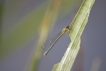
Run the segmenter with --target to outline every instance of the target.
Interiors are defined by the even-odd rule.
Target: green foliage
[[[70,26],[69,34],[71,39],[71,42],[68,48],[67,49],[67,50],[62,59],[58,64],[54,65],[54,67],[52,71],[70,71],[70,69],[71,69],[76,57],[78,52],[80,48],[80,43],[81,39],[80,41],[82,33],[87,23],[90,12],[91,9],[93,5],[95,0],[84,0],[78,12],[72,22]]]
[[[57,3],[57,0],[47,0],[41,4],[39,4],[37,8],[33,9],[32,9],[28,12],[21,16],[20,19],[14,19],[16,20],[15,23],[13,19],[14,17],[16,18],[25,7],[26,9],[27,3],[28,5],[27,1],[19,0],[7,0],[4,5],[4,3],[3,2],[2,9],[3,10],[0,9],[0,15],[3,15],[3,17],[0,17],[0,22],[2,21],[4,23],[0,23],[0,28],[1,26],[2,28],[2,35],[0,32],[0,46],[1,44],[0,51],[0,58],[3,58],[9,54],[16,51],[18,49],[25,49],[21,46],[27,46],[27,44],[36,39],[34,39],[39,33],[39,27],[41,27],[42,23],[42,21],[44,18],[46,12],[49,6],[50,6],[52,10],[53,9],[51,5],[52,5],[49,1],[56,1]],[[57,14],[58,15],[57,17],[53,17],[54,15],[53,13],[52,15],[53,18],[50,18],[52,19],[58,20],[57,18],[58,18],[58,16],[60,20],[61,19],[71,12],[72,9],[73,11],[73,7],[76,7],[76,5],[79,5],[79,1],[78,3],[77,0],[72,0],[74,1],[68,0],[59,0],[61,1],[60,4],[59,10]],[[31,58],[34,58],[32,62],[33,62],[31,66],[32,66],[32,71],[36,71],[34,70],[37,69],[37,65],[39,62],[40,57],[36,58],[35,57],[35,54],[33,54],[34,56]],[[38,54],[39,56],[41,53],[41,49],[36,55]],[[51,17],[51,11],[50,9],[49,14]],[[3,13],[1,13],[1,11],[3,11]],[[50,21],[50,19],[49,20],[47,21]],[[51,24],[50,22],[49,24]],[[0,31],[1,33],[1,29]],[[53,5],[54,6],[54,3]]]

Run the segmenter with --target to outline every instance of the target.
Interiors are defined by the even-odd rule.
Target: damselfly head
[[[69,26],[67,26],[62,30],[62,34],[63,34],[68,31],[69,31]]]
[[[69,28],[69,26],[64,27],[68,30]]]

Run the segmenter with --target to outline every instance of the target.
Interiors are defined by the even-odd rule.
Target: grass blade
[[[56,64],[53,69],[52,71],[70,71],[70,69],[71,69],[76,57],[78,52],[80,48],[80,39],[83,31],[87,23],[90,12],[91,9],[93,5],[95,0],[84,0],[78,12],[75,17],[70,26],[69,34],[71,39],[71,42],[69,46],[66,51],[66,52],[63,57],[61,61],[59,62],[61,63]]]

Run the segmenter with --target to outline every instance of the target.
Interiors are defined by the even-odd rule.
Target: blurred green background
[[[48,36],[49,33],[52,33],[50,38],[52,37],[59,32],[66,26],[69,25],[77,12],[82,2],[82,0],[0,0],[0,71],[22,71],[27,69],[25,68],[31,67],[27,65],[29,65],[31,60],[36,52],[37,49],[36,49],[39,45],[41,41],[44,42]],[[95,57],[99,57],[102,61],[100,71],[102,71],[106,70],[105,66],[104,68],[106,62],[105,60],[106,58],[104,54],[105,54],[106,45],[105,44],[105,38],[106,34],[105,29],[106,24],[105,26],[106,21],[105,20],[106,16],[105,12],[106,12],[105,6],[106,1],[104,0],[96,0],[96,1],[93,8],[92,9],[88,23],[87,27],[86,28],[82,37],[82,41],[80,53],[78,56],[79,59],[77,61],[77,58],[74,66],[73,71],[90,71],[91,67],[92,64]],[[53,51],[46,57],[42,57],[42,50],[38,51],[38,52],[40,55],[39,60],[40,58],[40,62],[37,68],[39,69],[36,71],[50,71],[55,63],[58,63],[61,59],[67,47],[70,42],[70,39],[68,38],[64,38],[67,36],[63,36],[63,39],[59,40],[61,41],[56,44],[59,44],[55,46]],[[64,40],[67,42],[62,42]],[[58,50],[61,49],[61,51]],[[46,50],[45,48],[44,51]]]

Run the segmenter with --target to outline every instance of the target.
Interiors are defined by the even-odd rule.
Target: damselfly
[[[61,32],[61,33],[55,40],[51,45],[49,49],[44,53],[44,56],[46,56],[51,49],[59,39],[59,38],[67,32],[69,31],[69,26],[66,26]]]

